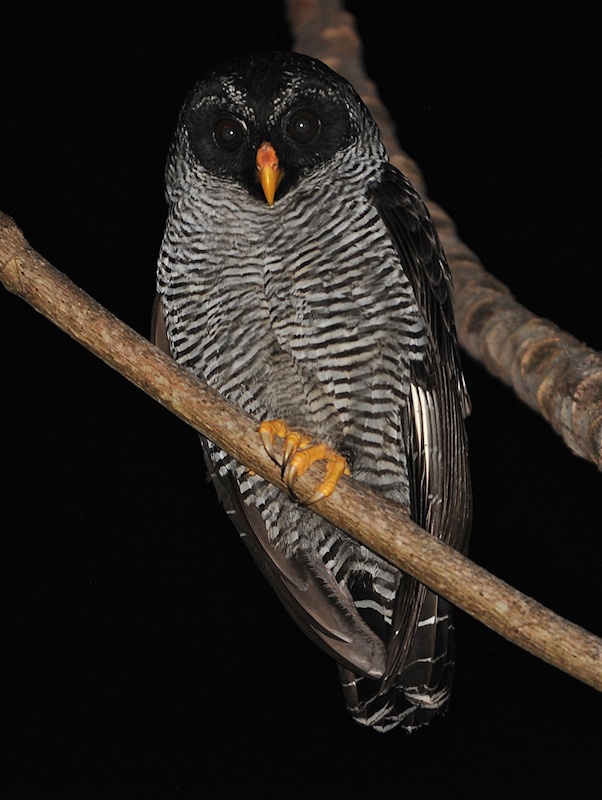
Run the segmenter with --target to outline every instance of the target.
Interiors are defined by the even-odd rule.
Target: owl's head
[[[350,84],[322,63],[310,57],[294,53],[271,52],[233,60],[214,69],[195,86],[183,107],[171,158],[184,158],[192,166],[219,179],[242,186],[254,199],[271,205],[286,194],[301,178],[332,162],[335,177],[338,162],[344,163],[345,155],[359,145],[366,158],[384,158],[380,134],[367,109]],[[168,192],[170,180],[177,180],[177,171],[168,164]]]

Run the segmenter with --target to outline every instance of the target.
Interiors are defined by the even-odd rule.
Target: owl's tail
[[[426,595],[407,659],[395,678],[389,681],[378,681],[356,675],[348,669],[339,665],[339,672],[347,707],[356,722],[380,732],[386,732],[397,726],[409,732],[429,723],[435,715],[444,711],[449,703],[455,662],[454,628],[451,616],[452,609],[446,600],[429,591]]]

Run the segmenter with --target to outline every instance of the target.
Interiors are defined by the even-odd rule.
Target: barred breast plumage
[[[442,250],[423,204],[405,178],[388,164],[377,127],[349,85],[319,62],[300,55],[271,53],[231,62],[206,76],[195,88],[184,106],[168,162],[166,183],[169,212],[158,268],[159,324],[164,323],[169,350],[175,359],[259,420],[279,419],[344,455],[354,477],[407,507],[416,521],[455,547],[465,548],[469,529],[470,495],[463,417],[468,407],[457,350],[448,289],[449,277]],[[408,730],[425,723],[447,703],[453,668],[453,648],[448,604],[257,476],[251,475],[210,442],[204,442],[207,463],[221,498],[258,563],[292,615],[309,636],[338,660],[347,705],[357,721],[383,731],[400,724]],[[264,194],[257,173],[261,148],[275,159],[276,190]]]

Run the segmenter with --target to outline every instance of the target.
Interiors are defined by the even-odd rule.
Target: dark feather
[[[442,247],[427,210],[417,193],[402,173],[389,164],[383,170],[382,180],[373,190],[374,202],[390,232],[426,324],[429,341],[426,359],[411,364],[413,391],[407,411],[406,442],[408,461],[414,468],[410,473],[412,494],[411,515],[416,522],[455,548],[465,552],[468,545],[472,508],[464,418],[470,413],[470,404],[461,367],[451,300],[451,275]]]

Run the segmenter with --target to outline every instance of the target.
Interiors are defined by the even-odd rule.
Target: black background
[[[435,798],[587,798],[600,796],[601,702],[595,692],[518,649],[458,612],[459,658],[450,712],[422,733],[378,736],[347,719],[334,665],[295,628],[260,576],[206,484],[199,445],[194,433],[16,298],[1,290],[2,399],[2,548],[9,594],[5,610],[12,633],[4,640],[10,678],[3,682],[3,727],[11,737],[3,796],[14,798]],[[600,350],[600,114],[595,7],[558,4],[528,12],[502,6],[446,7],[349,2],[357,16],[368,70],[395,118],[402,143],[423,169],[431,195],[455,218],[461,236],[523,304]],[[148,334],[156,258],[164,222],[162,167],[180,104],[197,78],[214,64],[240,53],[291,46],[281,5],[251,2],[242,5],[150,6],[138,17],[82,4],[66,13],[23,7],[4,28],[0,123],[0,208],[15,217],[31,244],[86,291],[141,333]],[[600,634],[600,476],[594,466],[572,456],[546,424],[466,356],[465,366],[474,409],[469,425],[475,500],[472,558],[564,616]]]

